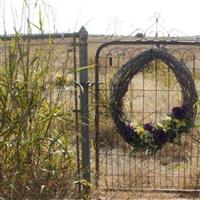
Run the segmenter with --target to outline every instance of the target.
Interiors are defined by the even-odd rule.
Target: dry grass
[[[99,192],[101,193],[96,192],[92,198],[92,199],[97,200],[190,200],[194,199],[193,195],[187,193],[183,193],[179,192],[180,193],[175,193],[153,192],[139,192],[135,191],[129,192],[113,192],[109,191],[111,192]],[[198,193],[195,197],[196,200],[199,199]]]
[[[168,145],[154,157],[153,156],[140,153],[131,153],[131,147],[126,145],[118,135],[108,110],[109,92],[109,84],[113,75],[122,64],[126,62],[129,58],[125,56],[119,62],[113,53],[113,65],[109,66],[107,58],[101,58],[100,79],[101,85],[100,102],[100,186],[104,188],[128,188],[171,189],[188,188],[192,189],[195,187],[197,175],[199,168],[199,144],[195,142],[189,137],[183,138],[183,145],[180,147]],[[151,68],[140,74],[134,79],[125,98],[125,108],[128,118],[138,121],[154,122],[158,121],[164,117],[171,107],[181,103],[180,88],[175,79],[172,73],[168,73],[168,70],[165,65],[160,65],[161,68],[155,74],[155,63],[151,63]],[[74,122],[74,113],[72,112],[74,103],[74,90],[63,90],[60,94],[55,87],[51,90],[44,90],[42,95],[52,97],[53,103],[59,94],[59,101],[63,112],[68,113],[67,120],[63,120],[55,121],[52,125],[52,136],[55,132],[67,135],[62,139],[66,141],[65,148],[70,152],[71,160],[64,160],[66,155],[59,157],[58,163],[61,168],[57,171],[56,176],[52,175],[49,179],[46,191],[46,195],[53,188],[57,190],[55,196],[59,196],[59,192],[64,195],[66,187],[69,192],[74,192],[74,185],[72,184],[75,179],[72,174],[76,171],[75,163],[75,144],[73,135],[75,131]],[[40,53],[40,59],[44,63],[49,59],[47,52],[51,53],[51,64],[45,79],[55,83],[56,74],[58,73],[68,77],[73,67],[73,55],[71,51],[70,40],[58,40],[51,44],[47,44],[39,43],[34,41],[30,51],[30,54],[33,58],[36,52]],[[159,194],[159,198],[156,193],[138,193],[134,191],[132,192],[114,192],[100,193],[99,197],[94,195],[93,199],[162,199],[173,199],[184,198],[181,194]],[[93,140],[95,131],[94,122],[95,113],[94,108],[94,89],[90,88],[90,129],[91,137]],[[100,43],[89,43],[90,62],[93,63],[94,55],[97,47]],[[194,75],[196,82],[196,86],[198,89],[200,85],[199,76],[199,70],[197,67]],[[94,69],[89,70],[90,81],[94,81]],[[38,192],[45,183],[38,179]],[[32,163],[27,170],[27,174],[34,170]],[[23,181],[25,185],[31,177],[30,173]],[[52,155],[55,155],[55,153],[59,145],[53,147]],[[73,87],[73,81],[69,81],[68,89]],[[43,155],[48,150],[48,146],[46,142],[46,148],[43,148]],[[194,131],[193,135],[198,137],[198,133]],[[92,166],[94,163],[94,157],[92,154]],[[5,58],[3,53],[0,60]],[[66,166],[71,162],[69,169]],[[192,66],[192,61],[187,62]],[[71,74],[69,79],[74,79]],[[7,184],[6,188],[10,188],[9,184]],[[189,199],[190,196],[186,196],[185,199]],[[62,168],[64,163],[66,169]],[[198,66],[198,59],[195,65]],[[44,173],[44,178],[48,175]],[[8,164],[6,169],[9,171]],[[155,104],[157,107],[155,113]],[[12,174],[9,179],[12,180]]]
[[[74,90],[69,89],[73,87],[73,82],[66,80],[65,88],[56,82],[58,72],[63,78],[73,71],[73,60],[70,52],[64,47],[61,52],[57,45],[53,45],[50,40],[44,41],[40,41],[36,45],[34,41],[28,40],[24,40],[17,35],[9,44],[3,43],[1,47],[0,64],[1,64],[0,77],[0,91],[1,95],[0,102],[0,116],[1,114],[0,125],[1,129],[0,134],[0,154],[1,158],[0,171],[0,198],[4,199],[43,199],[53,197],[61,198],[75,194],[76,188],[75,181],[79,181],[80,177],[78,177],[76,169],[76,152],[75,139],[76,133],[75,128],[73,108],[74,98]]]

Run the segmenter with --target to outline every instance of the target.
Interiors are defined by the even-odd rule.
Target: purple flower
[[[129,124],[125,126],[124,132],[124,136],[123,136],[126,142],[127,141],[129,143],[130,143],[134,142],[132,140],[132,136],[134,133],[134,128]]]
[[[166,143],[168,138],[166,133],[161,129],[155,129],[153,132],[153,137],[155,141],[155,143],[162,144]]]
[[[126,135],[130,135],[131,134],[133,130],[131,126],[130,125],[129,123],[128,125],[126,125],[125,129],[125,133]]]
[[[150,132],[153,130],[153,126],[152,123],[147,123],[145,124],[144,125],[144,129]]]
[[[172,108],[172,113],[175,118],[180,119],[185,119],[186,117],[187,111],[187,107],[184,105],[180,107],[176,107]]]

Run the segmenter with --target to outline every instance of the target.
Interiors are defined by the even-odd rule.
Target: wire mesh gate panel
[[[67,116],[66,120],[63,120],[63,123],[54,124],[53,128],[50,128],[48,134],[52,134],[56,131],[58,132],[64,130],[64,134],[71,148],[70,151],[76,155],[76,167],[74,170],[76,176],[77,174],[77,179],[80,178],[81,169],[80,152],[81,152],[80,147],[79,136],[81,124],[80,115],[80,99],[78,98],[80,94],[80,89],[77,83],[79,82],[79,73],[77,73],[77,66],[80,66],[80,33],[76,33],[72,34],[60,34],[44,35],[30,35],[24,36],[20,39],[18,45],[24,55],[29,50],[29,57],[30,63],[35,63],[30,65],[30,71],[32,72],[37,71],[41,68],[46,68],[45,74],[47,73],[45,81],[45,86],[42,91],[43,98],[48,100],[46,102],[52,102],[52,105],[56,104],[61,106],[63,111]],[[1,37],[2,42],[0,48],[0,60],[1,68],[8,65],[13,56],[10,50],[10,46],[12,46],[12,37],[6,36]],[[4,158],[6,158],[1,151],[2,162],[4,162]],[[69,165],[68,161],[63,161],[63,165]],[[21,71],[19,71],[18,79],[20,80],[20,75]],[[19,50],[16,52],[20,54]]]
[[[190,70],[193,76],[199,96],[200,76],[200,43],[181,42],[169,41],[116,41],[103,44],[97,51],[96,58],[97,65],[95,75],[95,80],[96,84],[95,93],[96,106],[95,115],[96,139],[96,171],[97,175],[96,184],[101,188],[107,189],[128,190],[138,189],[139,190],[148,190],[191,191],[200,189],[197,183],[200,169],[199,141],[200,137],[198,128],[193,129],[190,134],[185,135],[181,137],[182,145],[178,146],[174,144],[168,144],[154,155],[147,154],[143,152],[136,153],[132,151],[132,147],[125,143],[118,133],[111,117],[108,106],[109,98],[109,88],[113,75],[129,60],[145,50],[152,48],[164,48],[181,62],[185,63]],[[171,110],[175,106],[181,105],[182,100],[181,93],[181,89],[174,75],[167,65],[158,59],[148,63],[149,66],[135,76],[129,86],[129,89],[124,99],[124,109],[127,117],[135,122],[140,122],[144,123],[149,122],[158,122],[164,118]],[[199,124],[199,106],[198,106],[196,122],[194,123]]]

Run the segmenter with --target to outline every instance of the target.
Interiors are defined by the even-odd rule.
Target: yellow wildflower
[[[136,131],[138,135],[143,135],[145,130],[144,131],[144,127],[142,126],[138,126],[137,128],[136,126]]]
[[[186,123],[185,120],[178,120],[176,126],[176,128],[185,127],[188,125]]]

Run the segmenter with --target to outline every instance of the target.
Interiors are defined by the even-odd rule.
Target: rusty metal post
[[[82,146],[82,178],[85,180],[89,183],[91,178],[90,171],[90,152],[89,131],[89,126],[88,111],[89,113],[88,104],[88,70],[89,69],[85,68],[82,70],[80,70],[80,84],[82,88],[80,95],[81,123],[82,121],[81,126]],[[88,65],[88,50],[87,46],[88,38],[88,33],[84,27],[82,27],[79,32],[80,34],[80,43],[79,47],[80,57],[80,67],[84,67]],[[89,186],[85,185],[84,188],[85,193],[89,193]]]

